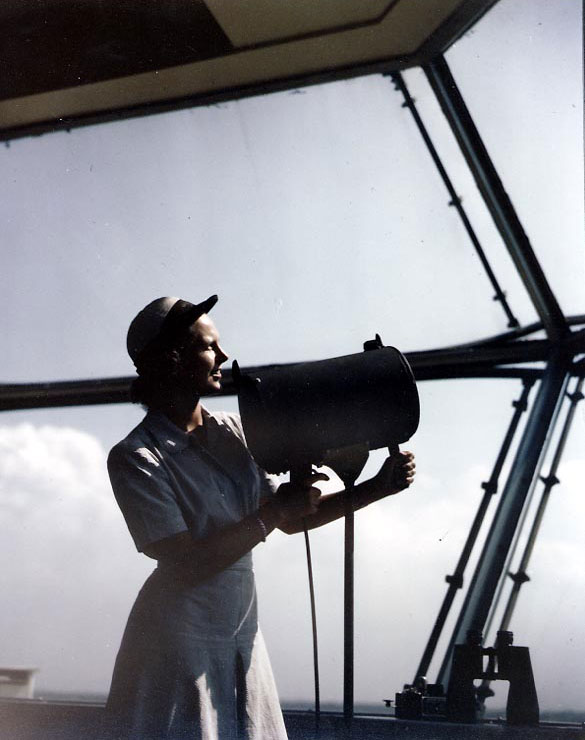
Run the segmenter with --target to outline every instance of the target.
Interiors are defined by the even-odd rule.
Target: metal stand
[[[354,490],[355,484],[369,457],[368,445],[364,443],[349,447],[328,451],[324,463],[335,471],[344,484],[344,503],[345,525],[344,548],[344,655],[343,688],[343,712],[346,737],[351,737],[354,709]],[[377,336],[378,344],[382,344]]]
[[[344,642],[343,713],[345,726],[350,736],[354,710],[354,521],[353,496],[355,480],[345,488],[345,531],[344,554]]]

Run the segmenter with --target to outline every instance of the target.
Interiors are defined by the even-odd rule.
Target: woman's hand
[[[316,512],[321,492],[318,488],[314,487],[314,482],[330,480],[326,474],[314,472],[303,480],[299,481],[281,484],[278,488],[274,502],[282,518],[282,524],[299,520]]]
[[[392,455],[386,459],[379,471],[372,480],[375,486],[384,496],[393,495],[409,487],[412,483],[414,479],[416,466],[414,460],[414,454],[408,451],[402,451],[397,454]]]
[[[274,524],[288,535],[303,531],[304,525],[309,529],[319,527],[343,517],[346,512],[347,494],[343,491],[323,496],[320,500],[320,491],[312,485],[318,481],[327,480],[327,476],[316,472],[300,483],[289,483],[281,485],[275,498],[265,505],[271,508],[273,515],[281,519]],[[355,486],[352,498],[355,512],[389,495],[395,494],[411,485],[414,479],[415,470],[414,455],[410,452],[400,452],[385,461],[376,476]]]

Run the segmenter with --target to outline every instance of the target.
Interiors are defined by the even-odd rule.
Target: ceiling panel
[[[371,24],[382,18],[400,0],[370,0],[366,2],[358,2],[351,0],[297,0],[293,2],[274,2],[274,0],[246,0],[242,2],[229,4],[222,0],[207,0],[207,5],[235,46],[241,47],[280,40],[290,39],[313,33],[326,33],[367,23]]]
[[[389,71],[422,63],[444,51],[498,0],[318,0],[294,0],[155,0],[6,0],[0,7],[0,138],[5,139],[89,122],[201,104],[374,72]]]

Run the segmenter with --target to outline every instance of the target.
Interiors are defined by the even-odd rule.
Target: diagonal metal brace
[[[507,301],[505,292],[502,290],[466,212],[462,204],[462,198],[458,195],[423,121],[416,107],[415,101],[412,97],[400,72],[392,72],[390,76],[396,89],[402,93],[404,100],[401,107],[409,109],[432,159],[446,187],[450,197],[449,206],[454,207],[457,211],[495,292],[494,300],[500,302],[508,320],[508,328],[518,327],[519,323],[512,311]]]
[[[566,320],[533,250],[529,240],[478,131],[444,57],[440,55],[423,68],[428,80],[472,173],[486,205],[514,262],[549,337],[554,340],[565,338],[569,333]]]

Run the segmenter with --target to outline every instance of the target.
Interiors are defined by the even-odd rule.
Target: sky
[[[5,267],[0,276],[3,352],[2,383],[130,375],[133,369],[125,351],[125,333],[132,316],[155,296],[176,295],[194,301],[219,293],[213,315],[228,353],[242,365],[326,358],[355,352],[376,333],[403,352],[445,346],[505,331],[506,320],[407,111],[387,78],[374,76],[283,93],[15,141],[0,150]],[[126,615],[153,563],[135,552],[110,490],[105,469],[106,451],[141,419],[141,409],[129,405],[7,412],[0,419],[0,558],[11,565],[0,576],[6,607],[0,611],[0,665],[38,666],[38,691],[106,692]],[[517,381],[469,380],[420,383],[421,427],[408,446],[417,454],[418,478],[411,490],[362,511],[356,517],[356,701],[379,704],[412,679],[445,591],[444,575],[453,571],[521,387]],[[447,59],[562,308],[567,314],[584,314],[581,5],[570,0],[503,0],[448,53]],[[559,476],[512,625],[517,643],[530,646],[541,707],[585,709],[583,671],[585,600],[583,500],[585,409],[579,407]],[[254,551],[262,622],[283,701],[309,707],[312,695],[311,635],[303,539],[276,533]],[[421,72],[411,69],[405,76],[518,319],[524,324],[535,320],[535,314]],[[323,700],[342,700],[342,523],[335,523],[313,534]],[[236,410],[235,398],[209,400],[208,407]],[[373,453],[363,476],[373,475],[384,455]]]

